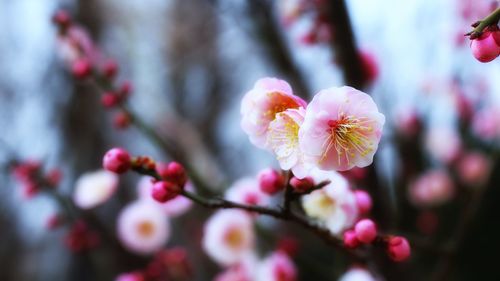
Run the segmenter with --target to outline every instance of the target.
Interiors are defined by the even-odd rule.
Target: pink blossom
[[[409,106],[405,107],[402,107],[397,110],[395,121],[396,128],[398,132],[402,135],[406,137],[413,137],[417,135],[421,128],[421,123],[420,118],[415,108]]]
[[[267,136],[267,145],[273,152],[276,156],[281,168],[284,170],[291,170],[297,178],[303,178],[311,168],[311,166],[306,159],[299,146],[299,129],[303,122],[306,111],[303,107],[296,109],[288,109],[282,112],[276,114],[276,118],[269,124],[269,128]]]
[[[276,118],[276,114],[284,111],[290,108],[295,108],[306,107],[307,103],[297,96],[293,95],[290,85],[285,81],[274,78],[261,78],[255,84],[253,89],[246,93],[242,100],[241,107],[242,120],[241,123],[242,128],[249,136],[251,142],[258,147],[268,149],[266,144],[269,126],[270,123]]]
[[[443,128],[439,127],[433,128],[427,132],[425,143],[426,148],[431,155],[438,160],[444,163],[449,163],[454,160],[456,160],[459,155],[461,151],[462,147],[461,141],[456,131],[452,129],[447,127]]]
[[[322,171],[316,169],[309,175],[318,183],[329,179],[330,183],[322,188],[314,191],[309,194],[302,197],[302,205],[307,215],[316,219],[323,224],[334,234],[339,234],[344,230],[350,228],[354,223],[358,217],[358,209],[356,199],[354,193],[349,187],[347,180],[337,172],[333,171]]]
[[[157,204],[144,200],[139,200],[128,205],[122,210],[118,218],[117,225],[117,234],[119,239],[126,248],[134,253],[143,254],[151,254],[161,249],[167,241],[170,235],[170,227],[168,218]]]
[[[364,167],[371,164],[379,143],[385,119],[384,115],[379,112],[376,105],[370,96],[353,88],[345,86],[338,88],[331,88],[321,91],[316,95],[308,106],[304,121],[299,131],[299,139],[300,147],[305,155],[310,158],[320,169],[344,171],[356,167]]]
[[[475,134],[485,140],[489,141],[500,138],[500,107],[496,106],[490,106],[482,109],[477,112],[474,116],[472,122],[472,127]]]
[[[353,268],[348,270],[345,274],[340,277],[339,281],[374,281],[376,280],[372,275],[370,272],[365,269],[361,268]]]
[[[490,173],[491,169],[491,164],[488,158],[484,154],[477,152],[471,152],[464,155],[459,160],[457,168],[460,179],[466,184],[470,186],[480,185],[484,184],[488,177]]]
[[[255,236],[253,228],[253,222],[251,216],[245,211],[233,209],[219,210],[207,220],[204,227],[204,233],[202,242],[203,248],[207,254],[215,261],[221,265],[228,266],[237,264],[243,261],[247,256],[252,255],[254,250]]]
[[[295,266],[291,260],[287,255],[282,252],[274,252],[263,261],[259,266],[257,273],[257,281],[293,281],[297,280],[297,271]]]
[[[217,275],[214,279],[214,281],[255,281],[255,272],[257,265],[257,258],[253,255],[248,255],[239,263],[231,266],[222,272]]]
[[[82,174],[77,180],[75,184],[75,188],[73,196],[73,200],[76,206],[83,209],[90,209],[102,204],[108,200],[115,192],[118,186],[118,176],[111,172],[104,170],[99,170],[94,172]]]
[[[115,281],[145,281],[145,279],[142,273],[138,272],[131,272],[127,273],[123,273],[116,277]]]
[[[455,192],[455,187],[449,175],[444,170],[432,170],[425,173],[418,178],[410,185],[409,190],[410,201],[419,206],[434,206],[439,205],[448,201],[452,198]]]
[[[176,217],[181,215],[187,212],[192,206],[192,201],[183,196],[179,195],[172,199],[164,203],[158,202],[151,197],[151,194],[153,186],[152,178],[148,176],[142,177],[137,186],[139,198],[142,200],[149,200],[162,208],[165,214],[171,217]],[[184,188],[188,191],[193,192],[195,187],[189,181]]]
[[[270,200],[270,196],[262,191],[260,187],[259,183],[256,179],[252,178],[242,178],[234,183],[230,188],[226,190],[225,194],[225,198],[231,201],[243,204],[252,205],[258,205],[263,206],[268,205]]]

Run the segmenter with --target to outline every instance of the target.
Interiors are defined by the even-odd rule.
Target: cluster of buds
[[[58,29],[58,43],[61,55],[68,64],[74,77],[79,80],[91,80],[97,84],[102,92],[101,102],[104,107],[110,109],[117,108],[118,110],[114,117],[114,126],[120,129],[127,128],[131,121],[131,116],[123,106],[127,100],[131,92],[132,86],[130,82],[126,81],[120,83],[116,83],[115,79],[119,72],[119,68],[116,62],[111,59],[104,59],[99,49],[85,30],[81,27],[73,23],[70,16],[66,11],[60,10],[53,17],[53,21]]]
[[[75,253],[80,253],[96,248],[100,243],[100,237],[98,233],[90,228],[84,221],[78,220],[73,224],[65,237],[64,242],[68,249]]]
[[[192,272],[191,265],[188,259],[186,249],[179,247],[176,247],[159,251],[144,269],[132,272],[120,274],[115,280],[118,281],[142,281],[165,280],[191,280],[192,276]]]
[[[149,157],[140,156],[136,157],[131,157],[129,153],[124,149],[120,148],[113,148],[104,155],[103,162],[103,166],[105,169],[118,174],[122,174],[131,169],[143,172],[156,174],[160,180],[155,180],[151,193],[151,196],[157,201],[163,203],[168,201],[174,198],[181,193],[187,183],[188,177],[184,168],[180,163],[173,161],[168,163],[156,162]]]
[[[31,198],[39,192],[43,187],[50,188],[55,188],[59,183],[61,179],[62,175],[60,169],[55,169],[51,170],[46,173],[43,172],[41,162],[28,160],[23,162],[14,163],[13,165],[12,172],[14,176],[21,184],[24,197],[28,199]]]
[[[355,224],[354,229],[345,231],[343,237],[345,247],[352,249],[356,248],[363,244],[380,244],[384,246],[390,259],[397,262],[401,262],[406,260],[410,257],[411,251],[410,245],[406,238],[399,236],[384,236],[378,235],[377,226],[371,219],[362,219]]]

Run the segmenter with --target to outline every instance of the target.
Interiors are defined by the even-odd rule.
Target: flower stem
[[[473,25],[477,25],[472,31],[464,35],[469,36],[470,36],[470,39],[474,39],[480,37],[485,28],[489,27],[487,26],[497,25],[500,20],[500,8],[498,8],[482,20],[479,21]]]

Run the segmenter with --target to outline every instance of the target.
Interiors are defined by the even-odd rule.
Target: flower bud
[[[113,148],[106,153],[103,159],[103,166],[105,169],[115,173],[120,174],[124,173],[131,168],[131,158],[128,152],[121,148]]]
[[[53,15],[52,19],[53,23],[54,23],[62,28],[68,28],[71,23],[71,18],[67,11],[63,10],[59,10]]]
[[[290,184],[294,191],[298,193],[303,193],[307,192],[313,188],[314,186],[314,180],[310,177],[306,177],[302,179],[299,179],[295,177],[292,177],[292,179],[290,179]]]
[[[106,108],[111,108],[117,105],[119,100],[118,96],[115,93],[111,92],[105,92],[102,97],[101,100],[101,104]]]
[[[186,183],[188,178],[186,172],[184,168],[180,163],[173,161],[167,164],[165,163],[157,163],[156,168],[157,173],[159,174],[161,178],[165,179],[165,180],[178,185],[182,189]]]
[[[495,36],[499,36],[494,34],[495,33],[500,31],[495,31],[491,32],[486,30],[481,36],[472,40],[470,46],[473,54],[475,58],[479,61],[484,63],[489,62],[493,60],[500,55],[500,47],[495,40]]]
[[[376,225],[375,224],[372,220],[368,219],[364,219],[355,224],[355,229],[356,237],[359,241],[363,243],[368,244],[374,241],[377,235]]]
[[[401,262],[406,260],[410,257],[411,251],[410,245],[409,244],[407,240],[403,237],[398,236],[394,236],[389,239],[387,245],[387,252],[390,258],[395,261],[397,262]]]
[[[371,197],[366,191],[362,190],[356,190],[355,193],[356,202],[360,213],[363,214],[369,213],[372,207],[372,201]]]
[[[157,201],[163,203],[168,201],[174,198],[178,195],[181,190],[176,184],[168,181],[159,181],[154,184],[151,193],[152,197]]]
[[[114,78],[116,75],[118,71],[118,66],[114,60],[109,60],[107,61],[106,61],[102,68],[102,73],[104,77],[110,80]]]
[[[262,192],[269,194],[274,194],[282,190],[285,186],[284,178],[283,177],[280,173],[273,169],[269,168],[268,169],[262,170],[258,175],[259,185]]]
[[[131,117],[127,112],[123,111],[119,111],[114,117],[113,122],[114,127],[118,129],[127,129],[131,122]]]
[[[72,63],[72,72],[75,78],[80,79],[84,79],[90,76],[91,72],[92,72],[92,68],[91,64],[89,60],[85,58],[81,58]]]
[[[344,232],[343,236],[343,240],[345,247],[352,249],[353,249],[359,246],[360,242],[357,238],[356,236],[356,232],[353,230],[348,230]]]

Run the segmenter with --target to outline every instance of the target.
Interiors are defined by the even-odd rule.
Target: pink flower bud
[[[132,90],[132,85],[130,81],[124,81],[120,86],[118,93],[118,96],[119,94],[121,100],[123,100],[127,98],[130,94]]]
[[[368,244],[374,241],[377,235],[376,225],[375,224],[372,220],[368,219],[364,219],[355,224],[355,231],[356,237],[359,241],[363,243]]]
[[[101,104],[106,108],[111,108],[117,105],[119,100],[118,96],[115,93],[111,92],[105,92],[102,97],[101,100]]]
[[[179,193],[181,189],[174,183],[167,181],[159,181],[154,184],[151,193],[152,197],[157,201],[163,203],[168,201],[176,197]]]
[[[103,166],[105,169],[115,173],[120,174],[124,173],[131,168],[131,158],[128,152],[121,148],[113,148],[106,153],[103,159]]]
[[[262,170],[258,175],[259,185],[262,192],[269,194],[274,194],[282,190],[285,186],[284,178],[283,177],[280,173],[273,169],[269,168],[268,169]]]
[[[306,177],[302,179],[299,179],[295,177],[292,177],[292,179],[290,179],[290,184],[292,188],[293,188],[295,192],[302,193],[308,192],[310,190],[314,187],[314,180],[310,177]]]
[[[113,122],[114,127],[118,129],[127,129],[131,122],[132,121],[130,116],[127,112],[123,111],[119,111],[114,117]]]
[[[356,233],[354,230],[348,230],[344,232],[343,236],[343,240],[345,247],[352,249],[353,249],[359,246],[360,242],[357,238]]]
[[[53,15],[52,22],[61,27],[66,28],[71,24],[71,18],[67,11],[63,10],[59,10]]]
[[[173,161],[167,164],[165,163],[157,163],[156,168],[157,173],[165,180],[178,185],[182,189],[186,183],[188,178],[186,172],[184,168],[180,163]]]
[[[112,79],[115,77],[118,71],[118,66],[114,60],[109,60],[107,61],[106,61],[102,68],[102,73],[104,77],[111,80]]]
[[[299,249],[299,243],[297,239],[293,237],[289,236],[290,237],[284,237],[282,238],[278,241],[277,250],[285,253],[289,256],[292,257],[296,255]]]
[[[484,63],[489,62],[493,60],[500,55],[500,47],[495,40],[496,35],[493,34],[496,32],[500,32],[500,31],[496,31],[490,32],[491,31],[486,31],[478,38],[471,40],[470,46],[473,54],[475,58],[479,61]]]
[[[411,251],[410,245],[409,244],[407,240],[403,237],[398,236],[394,236],[389,239],[387,245],[387,252],[390,258],[395,261],[397,262],[401,262],[406,260],[410,257]]]
[[[360,213],[363,214],[369,213],[372,207],[372,201],[371,197],[366,191],[360,190],[356,190],[355,192],[356,202]]]
[[[75,78],[80,79],[84,79],[90,76],[91,72],[92,72],[92,68],[91,64],[89,60],[85,58],[80,58],[75,61],[72,65],[72,72]]]
[[[57,169],[53,169],[48,172],[45,179],[48,185],[49,185],[52,187],[56,187],[60,182],[62,177],[62,173],[61,170]]]

